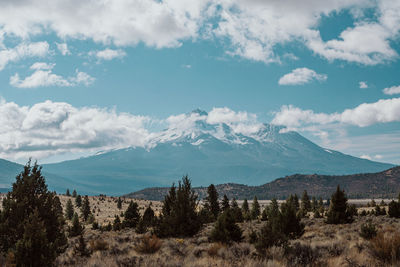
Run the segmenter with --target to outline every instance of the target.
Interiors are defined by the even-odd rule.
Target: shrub
[[[257,237],[257,232],[253,230],[252,230],[249,235],[249,243],[251,244],[255,244],[257,241],[258,235]]]
[[[90,240],[89,244],[92,251],[103,251],[108,250],[109,246],[107,242],[102,239],[97,239],[95,240]]]
[[[118,215],[115,215],[113,226],[113,230],[116,231],[117,231],[121,230],[122,226],[120,218]]]
[[[376,226],[370,221],[368,221],[368,222],[361,225],[360,232],[360,236],[365,239],[369,240],[375,237],[377,234]]]
[[[349,208],[348,204],[347,203],[347,198],[343,190],[339,190],[341,189],[338,185],[337,188],[336,192],[332,195],[329,209],[327,213],[327,218],[326,223],[331,224],[338,224],[351,223],[353,220],[352,216],[352,212]]]
[[[74,251],[75,253],[80,255],[81,256],[86,257],[90,255],[90,250],[87,249],[86,243],[84,239],[83,234],[82,234],[79,236],[78,243],[74,248]]]
[[[213,257],[217,256],[220,249],[225,247],[226,246],[222,243],[218,242],[219,243],[214,243],[208,248],[207,252],[209,256]]]
[[[160,248],[162,244],[162,241],[155,235],[146,235],[142,237],[140,242],[135,248],[136,251],[141,253],[150,254],[157,252]]]
[[[239,242],[243,239],[242,235],[242,231],[239,227],[235,222],[233,211],[229,209],[225,211],[218,217],[218,219],[212,231],[210,236],[211,240],[216,241],[223,243],[231,243],[232,241]]]
[[[141,234],[145,233],[147,231],[147,227],[145,222],[144,221],[142,217],[137,225],[135,231],[136,233]]]
[[[370,249],[373,255],[378,259],[386,263],[391,263],[396,264],[400,259],[400,233],[398,232],[387,234],[380,232],[377,236],[370,241]]]
[[[94,221],[92,224],[92,230],[98,230],[99,229],[99,225],[97,221]]]
[[[288,266],[319,266],[318,261],[321,257],[320,253],[319,253],[318,249],[312,248],[310,245],[306,244],[302,245],[301,243],[296,242],[285,250]]]
[[[389,217],[400,218],[400,202],[397,202],[393,200],[389,203],[389,207],[388,212]]]

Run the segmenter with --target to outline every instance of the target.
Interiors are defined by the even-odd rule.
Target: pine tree
[[[310,199],[306,190],[303,193],[303,195],[301,201],[301,209],[306,213],[310,211],[311,211],[311,204]]]
[[[81,211],[82,212],[82,216],[85,222],[87,221],[89,216],[91,213],[90,205],[89,200],[87,195],[85,195],[82,206]]]
[[[349,211],[347,202],[347,198],[343,190],[342,189],[341,191],[339,186],[337,186],[337,191],[333,194],[331,198],[329,210],[328,210],[326,223],[331,224],[338,224],[351,223],[353,220],[352,215]]]
[[[242,210],[244,214],[250,213],[249,212],[249,205],[247,199],[244,199],[243,203],[242,204]]]
[[[146,208],[146,209],[143,215],[143,219],[142,217],[143,222],[146,227],[153,226],[155,219],[154,211],[153,210],[150,205]]]
[[[253,220],[258,218],[260,214],[260,206],[258,202],[258,200],[256,196],[255,195],[252,203],[251,213],[251,217]]]
[[[233,198],[231,202],[231,208],[233,215],[235,219],[235,222],[243,222],[243,216],[242,211],[238,205],[238,204],[235,198]]]
[[[293,197],[293,204],[295,208],[296,212],[298,211],[300,206],[299,203],[299,199],[296,193]]]
[[[79,236],[78,243],[74,250],[75,252],[76,253],[83,257],[86,257],[90,255],[90,250],[86,248],[88,247],[87,246],[82,232]]]
[[[118,209],[122,209],[122,201],[120,197],[119,196],[117,203],[117,207]]]
[[[77,197],[77,193],[75,189],[74,188],[72,195],[73,198],[76,198]]]
[[[77,207],[81,207],[82,205],[82,200],[81,195],[77,195],[75,199],[75,204]]]
[[[140,216],[137,203],[133,201],[131,201],[128,207],[125,212],[124,217],[123,225],[124,227],[135,228],[138,222],[139,222]]]
[[[388,213],[389,217],[396,218],[400,218],[400,202],[397,202],[393,200],[389,203]]]
[[[243,239],[242,235],[242,231],[239,227],[235,222],[235,217],[232,210],[228,209],[222,213],[218,218],[217,222],[215,224],[214,228],[211,233],[211,237],[210,235],[211,240],[218,242],[227,243],[231,243],[232,241],[239,242]]]
[[[270,219],[278,217],[280,213],[279,206],[276,198],[273,198],[271,201],[270,205],[268,207],[268,219]]]
[[[70,197],[68,196],[70,196],[70,192],[68,188],[66,191],[66,196]]]
[[[117,215],[115,215],[113,226],[113,230],[116,231],[122,230],[121,229],[122,227],[120,217]]]
[[[213,217],[211,221],[215,221],[217,219],[220,212],[220,208],[218,200],[218,193],[214,185],[212,184],[208,187],[207,191],[207,195],[208,194],[204,201],[205,202],[204,207],[212,216]]]
[[[74,214],[74,209],[71,199],[68,199],[66,206],[66,218],[69,220],[71,220]]]
[[[311,209],[314,213],[318,208],[318,202],[315,196],[313,196],[312,199],[311,205]]]
[[[80,235],[83,231],[83,227],[80,223],[78,214],[76,213],[75,212],[72,221],[72,225],[73,226],[69,227],[69,235],[70,237],[74,237]]]
[[[143,218],[141,219],[140,219],[136,227],[135,232],[139,234],[142,234],[146,232],[147,231],[147,227],[146,223],[145,223]]]
[[[165,198],[163,204],[163,212],[155,228],[157,235],[161,237],[172,236],[176,237],[178,236],[183,237],[188,236],[192,236],[198,232],[202,226],[202,222],[198,213],[198,203],[197,196],[191,187],[191,183],[188,176],[184,176],[179,184],[176,191],[174,186],[172,186],[169,193]]]
[[[0,214],[0,252],[16,251],[16,255],[15,259],[19,266],[37,266],[37,262],[48,263],[52,263],[58,255],[66,249],[67,241],[64,230],[65,221],[60,201],[56,194],[48,190],[45,180],[41,172],[42,168],[36,164],[32,166],[30,160],[24,167],[23,171],[17,175],[15,183],[12,184],[12,189],[3,200],[2,210]],[[35,253],[35,259],[21,258],[32,253]],[[40,247],[36,248],[39,243]]]
[[[266,207],[261,214],[261,221],[267,221],[268,219],[268,208]]]
[[[222,207],[222,211],[225,211],[229,209],[230,207],[229,200],[227,196],[225,195],[227,194],[224,194],[221,205]]]

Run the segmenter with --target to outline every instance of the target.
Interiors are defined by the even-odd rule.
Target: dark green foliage
[[[117,207],[118,209],[122,209],[122,201],[120,197],[119,196],[117,203]]]
[[[386,210],[383,206],[382,208],[378,205],[376,205],[375,210],[375,215],[378,216],[382,216],[386,215]]]
[[[75,253],[83,257],[87,257],[90,256],[91,253],[89,249],[87,249],[86,241],[85,240],[83,236],[83,233],[81,233],[78,240],[78,244],[74,249]]]
[[[74,213],[74,215],[72,221],[72,225],[73,226],[69,227],[69,235],[70,237],[74,237],[79,235],[81,234],[83,230],[83,226],[80,224],[79,217],[77,213]]]
[[[69,189],[67,189],[66,192],[66,196],[69,196],[67,197],[71,196],[70,193]]]
[[[373,238],[377,235],[377,230],[375,225],[370,221],[368,221],[368,222],[361,225],[360,232],[360,236],[365,239],[369,240]]]
[[[389,207],[388,212],[389,217],[398,218],[400,218],[400,202],[397,202],[393,200],[389,203]]]
[[[118,231],[122,229],[122,226],[120,218],[118,215],[115,215],[114,221],[113,224],[113,229],[114,231]]]
[[[17,241],[15,251],[16,264],[19,266],[47,266],[51,265],[54,260],[56,256],[55,250],[51,251],[51,245],[48,241],[44,224],[40,218],[37,209],[34,212],[30,214],[28,218],[24,221],[25,227],[24,232],[22,238]]]
[[[297,195],[296,193],[293,197],[293,203],[295,207],[297,213],[297,210],[298,212],[300,206],[299,204],[299,200]]]
[[[97,221],[93,221],[92,226],[92,230],[98,230],[99,229],[99,225]]]
[[[374,199],[372,199],[370,203],[370,207],[376,207],[376,203]]]
[[[261,221],[267,221],[268,219],[268,208],[266,207],[263,211],[261,215]]]
[[[339,224],[350,223],[353,221],[352,214],[347,203],[347,198],[343,189],[342,191],[338,185],[337,188],[336,192],[332,195],[329,209],[327,213],[327,218],[326,223],[331,224]]]
[[[89,216],[91,213],[90,205],[89,200],[87,195],[85,195],[81,209],[83,219],[85,220],[83,221],[87,221]]]
[[[348,213],[352,216],[357,216],[358,214],[358,212],[356,206],[354,204],[350,204],[349,206],[348,204]]]
[[[71,199],[68,199],[66,206],[66,218],[69,220],[71,220],[74,214],[74,210],[73,205]]]
[[[72,195],[73,198],[76,198],[77,197],[77,193],[75,189],[74,188]]]
[[[146,232],[147,230],[147,226],[145,222],[144,223],[144,218],[140,219],[136,227],[135,232],[139,234],[142,234]]]
[[[314,213],[319,208],[317,200],[314,195],[312,198],[311,207],[311,209]]]
[[[57,255],[63,252],[67,246],[67,241],[64,230],[65,221],[60,201],[56,194],[49,191],[44,178],[41,173],[41,168],[36,163],[32,167],[30,161],[24,166],[24,170],[17,176],[11,190],[3,200],[3,208],[0,214],[0,252],[14,251],[16,256],[16,261],[19,266],[42,266],[51,265]],[[35,258],[27,256],[35,254]]]
[[[137,203],[133,201],[131,201],[126,211],[125,210],[123,225],[124,227],[135,228],[140,219],[140,216]]]
[[[265,255],[265,249],[274,246],[281,246],[286,245],[288,240],[297,238],[301,236],[304,232],[304,225],[300,222],[300,218],[296,214],[296,209],[292,202],[288,199],[286,202],[281,205],[281,211],[277,208],[277,204],[276,199],[272,202],[268,212],[268,220],[262,228],[257,239],[256,247],[258,251],[261,255]]]
[[[231,209],[233,213],[235,220],[235,222],[243,222],[243,216],[242,211],[238,205],[238,204],[235,198],[233,198],[231,202]]]
[[[366,216],[367,214],[366,210],[363,210],[360,212],[360,216]]]
[[[202,222],[197,211],[198,203],[197,196],[191,187],[191,183],[188,177],[184,176],[181,182],[179,182],[177,190],[174,185],[170,189],[169,193],[165,198],[163,202],[162,214],[157,222],[155,229],[157,236],[162,237],[171,236],[178,237],[192,236],[198,232],[202,226]]]
[[[303,193],[301,201],[301,209],[305,212],[309,212],[313,209],[312,208],[311,204],[310,199],[306,190]]]
[[[81,207],[82,203],[82,200],[81,195],[77,195],[75,199],[75,204],[77,207]]]
[[[247,199],[244,199],[243,203],[242,204],[242,208],[241,206],[243,218],[245,220],[249,220],[251,219],[250,215],[250,211],[249,206]]]
[[[221,205],[222,209],[222,211],[225,211],[229,209],[230,208],[229,201],[228,197],[225,195],[224,194]]]
[[[212,184],[208,187],[207,192],[207,196],[205,199],[204,209],[208,211],[208,213],[213,217],[209,219],[211,220],[209,221],[215,221],[218,217],[220,212],[220,208],[218,200],[218,194],[216,189],[214,185]]]
[[[258,236],[256,231],[252,230],[251,229],[249,236],[249,243],[251,244],[255,244],[257,242]]]
[[[256,196],[255,195],[252,203],[251,213],[250,211],[251,217],[253,220],[258,218],[260,215],[260,206],[258,202],[258,200]]]
[[[212,241],[224,243],[228,244],[232,242],[239,242],[243,239],[242,235],[242,231],[239,226],[235,223],[235,218],[233,213],[231,209],[228,209],[222,213],[218,218],[217,222],[215,224],[214,228],[211,233],[210,237]]]
[[[148,206],[145,211],[143,215],[142,221],[146,227],[153,226],[155,221],[155,217],[153,209],[152,210],[151,206]]]

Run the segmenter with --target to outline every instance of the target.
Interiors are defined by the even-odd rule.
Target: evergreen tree
[[[89,200],[87,195],[85,195],[81,209],[82,215],[83,218],[85,222],[87,221],[89,216],[91,213],[90,205]]]
[[[322,197],[320,197],[318,203],[319,208],[323,207],[322,208],[325,206],[324,205]]]
[[[310,199],[306,190],[303,193],[303,195],[301,201],[301,208],[305,213],[311,211],[311,204]]]
[[[296,212],[298,211],[300,206],[299,203],[299,199],[296,193],[293,198],[293,202]]]
[[[218,193],[214,185],[212,184],[208,187],[207,191],[207,195],[208,194],[204,201],[205,202],[204,207],[212,216],[211,221],[215,221],[217,219],[220,212],[220,208],[218,200]]]
[[[82,233],[79,235],[78,244],[75,248],[75,253],[76,253],[83,257],[86,257],[90,255],[90,250],[87,249],[87,246],[84,237],[83,238],[83,233]]]
[[[72,195],[73,198],[76,198],[77,197],[77,193],[75,189],[74,188]]]
[[[75,199],[75,204],[77,207],[81,207],[82,205],[82,200],[81,195],[77,195]]]
[[[66,206],[66,218],[69,220],[71,220],[74,214],[74,209],[71,199],[68,199]]]
[[[231,208],[233,215],[235,219],[235,222],[243,222],[243,216],[242,211],[239,206],[235,198],[233,198],[231,202]]]
[[[142,217],[143,222],[146,227],[153,226],[155,219],[154,211],[153,210],[150,205],[146,208],[146,209],[143,215],[143,219]]]
[[[117,207],[118,209],[122,209],[122,201],[120,197],[119,196],[117,203]]]
[[[24,167],[23,171],[17,176],[11,190],[3,200],[3,208],[0,214],[0,252],[15,251],[17,266],[43,266],[52,263],[58,255],[64,251],[67,245],[67,241],[64,230],[65,221],[60,201],[56,194],[49,191],[41,172],[42,168],[35,163],[32,167],[30,160]],[[34,258],[27,256],[35,254]]]
[[[344,192],[344,190],[340,190],[340,186],[337,186],[337,190],[336,191],[332,196],[331,198],[329,210],[328,210],[326,223],[331,224],[336,224],[351,223],[353,220],[352,215],[349,209],[347,202],[347,198]]]
[[[145,223],[143,218],[141,219],[140,219],[136,227],[135,232],[139,234],[142,234],[146,232],[147,231],[147,227],[146,223]]]
[[[117,215],[116,214],[114,220],[113,225],[113,229],[114,231],[118,231],[121,230],[122,227],[120,217]]]
[[[389,217],[396,218],[400,218],[400,202],[397,202],[393,200],[389,203],[388,213]]]
[[[178,237],[192,236],[200,230],[202,223],[199,215],[197,211],[198,207],[198,203],[197,196],[191,187],[191,183],[188,176],[184,176],[181,183],[180,181],[176,191],[174,186],[172,186],[169,193],[165,198],[163,204],[163,212],[155,228],[157,235],[161,237],[171,236]]]
[[[125,212],[124,217],[123,227],[135,228],[138,222],[139,222],[140,216],[137,203],[133,201],[131,201],[128,207]]]
[[[74,237],[80,235],[83,231],[83,227],[80,223],[78,214],[76,213],[75,212],[72,221],[72,225],[73,226],[69,227],[69,235],[70,237]]]
[[[232,210],[231,209],[227,209],[219,216],[217,221],[215,224],[214,228],[211,233],[211,237],[210,235],[211,240],[218,242],[227,243],[231,243],[232,241],[239,242],[242,240],[242,231],[239,227],[235,222],[235,217]]]
[[[271,201],[270,205],[268,207],[268,219],[275,218],[279,216],[280,212],[278,203],[276,198],[273,198]]]
[[[253,220],[258,218],[260,214],[260,206],[258,202],[258,200],[256,196],[255,195],[252,203],[251,213],[251,217]]]
[[[261,215],[261,221],[267,221],[268,219],[268,208],[266,207],[263,211]]]
[[[221,205],[222,207],[222,211],[225,211],[229,209],[230,207],[229,201],[228,197],[224,194]]]
[[[66,196],[70,197],[68,196],[70,196],[70,192],[68,188],[66,191]]]
[[[311,209],[314,213],[315,212],[318,210],[318,202],[315,196],[313,196],[312,199],[311,205]]]
[[[247,199],[244,199],[243,203],[242,204],[242,210],[243,214],[248,214],[249,212],[249,205]]]

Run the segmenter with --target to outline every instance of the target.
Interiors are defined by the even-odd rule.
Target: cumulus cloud
[[[389,95],[400,94],[400,86],[393,86],[391,87],[385,88],[383,89],[383,93]]]
[[[29,68],[35,71],[30,75],[23,79],[21,79],[18,73],[16,73],[10,77],[10,85],[19,88],[27,88],[46,87],[50,86],[65,87],[76,86],[80,84],[87,86],[93,83],[95,79],[86,73],[82,72],[76,71],[76,75],[72,77],[65,78],[59,75],[52,73],[52,69],[54,68],[55,64],[49,64],[41,62],[36,62]]]
[[[110,49],[108,48],[103,50],[97,51],[91,51],[89,54],[94,56],[101,60],[111,60],[117,58],[121,59],[122,58],[126,56],[126,52],[120,49],[116,50]]]
[[[0,51],[0,71],[4,69],[8,63],[12,62],[16,62],[25,58],[32,57],[42,57],[46,56],[49,52],[49,44],[46,42],[37,42],[33,43],[22,43],[17,46],[13,48],[6,48]]]
[[[314,80],[320,81],[324,81],[327,79],[327,75],[323,74],[319,74],[317,73],[313,70],[306,68],[296,68],[298,69],[294,69],[291,73],[286,74],[279,79],[278,83],[281,85],[300,85],[304,84],[309,83]]]
[[[359,88],[364,89],[368,88],[368,84],[364,81],[360,81],[359,84]]]
[[[13,158],[25,158],[31,156],[39,158],[61,153],[66,152],[77,152],[116,148],[130,146],[143,146],[146,142],[150,132],[144,128],[150,118],[143,116],[137,116],[126,113],[118,113],[114,110],[104,109],[93,107],[76,108],[67,103],[47,101],[36,104],[32,106],[20,106],[13,102],[6,102],[3,98],[0,102],[0,123],[2,126],[0,129],[0,157]]]
[[[70,55],[71,53],[69,49],[68,50],[68,46],[67,43],[56,43],[57,48],[59,51],[63,56]]]
[[[329,114],[325,113],[316,113],[311,110],[303,110],[297,107],[291,106],[282,106],[280,111],[275,113],[272,123],[280,125],[284,125],[290,127],[298,127],[308,125],[321,125],[333,123],[340,123],[362,127],[363,127],[378,123],[396,122],[400,121],[400,98],[393,98],[391,99],[383,99],[373,103],[364,103],[352,109],[347,109],[340,113],[333,113]]]
[[[185,40],[192,40],[216,38],[228,43],[226,52],[230,55],[267,63],[281,61],[281,57],[286,58],[285,54],[280,55],[278,48],[294,42],[301,42],[314,53],[328,60],[341,60],[369,65],[379,64],[397,58],[398,54],[392,47],[393,41],[398,39],[400,28],[400,1],[384,0],[375,1],[367,0],[334,0],[330,1],[310,0],[305,1],[289,0],[282,1],[236,0],[167,0],[159,1],[155,0],[143,1],[139,0],[103,1],[92,2],[73,0],[58,0],[52,1],[34,0],[32,1],[5,1],[0,12],[0,38],[7,36],[19,37],[23,40],[49,32],[53,32],[64,41],[66,38],[84,40],[89,39],[106,45],[125,46],[136,45],[141,42],[148,46],[159,48],[181,46]],[[353,17],[353,26],[346,28],[335,38],[324,41],[318,28],[322,17],[334,16],[344,10],[350,10]],[[372,20],[362,15],[366,9],[372,9],[376,15],[376,19]],[[60,46],[62,54],[67,50]]]

